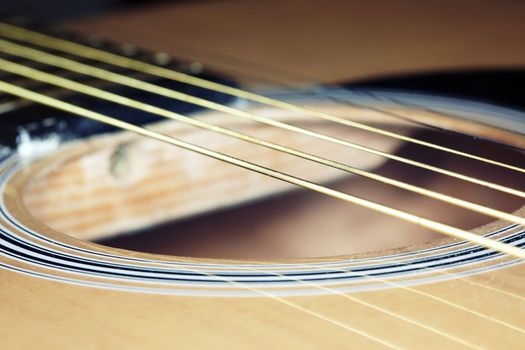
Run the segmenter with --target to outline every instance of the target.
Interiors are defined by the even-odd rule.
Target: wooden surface
[[[488,67],[512,67],[525,65],[525,49],[522,44],[524,28],[522,15],[525,11],[525,3],[518,1],[447,1],[383,0],[370,2],[337,0],[319,1],[275,1],[226,1],[191,3],[174,6],[167,5],[78,23],[74,26],[89,33],[95,32],[103,36],[180,56],[188,56],[208,62],[224,62],[217,53],[298,73],[324,81],[341,81],[412,72]],[[225,62],[238,68],[234,62]]]
[[[35,278],[5,270],[0,270],[0,346],[6,349],[109,349],[120,348],[133,349],[156,348],[223,349],[242,348],[253,349],[385,348],[389,346],[404,349],[459,349],[472,347],[498,349],[521,348],[524,341],[525,307],[524,270],[522,264],[466,278],[413,286],[427,296],[402,288],[337,295],[291,297],[286,299],[290,303],[345,324],[355,331],[342,328],[273,298],[190,297],[136,293],[86,287]],[[523,44],[525,3],[517,2],[434,1],[332,2],[321,1],[253,2],[228,1],[170,6],[87,21],[77,26],[87,32],[98,32],[109,37],[175,53],[179,45],[190,44],[301,72],[329,81],[431,69],[522,65],[525,61],[525,48]],[[117,250],[92,245],[56,234],[53,238],[99,251],[123,253]],[[412,320],[407,322],[377,309],[379,308]],[[438,300],[453,301],[464,308],[454,307]]]

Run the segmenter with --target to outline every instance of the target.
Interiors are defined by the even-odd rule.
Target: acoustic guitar
[[[37,23],[14,17],[0,21],[0,348],[4,349],[435,349],[521,349],[525,343],[525,215],[524,206],[525,93],[524,2],[407,1],[349,1],[232,1],[167,4],[68,23]]]

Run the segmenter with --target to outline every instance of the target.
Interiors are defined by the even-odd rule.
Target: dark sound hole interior
[[[368,252],[401,247],[435,240],[444,236],[366,209],[303,190],[298,190],[287,194],[167,224],[137,232],[128,232],[111,239],[102,240],[97,243],[109,246],[144,252],[193,257],[244,259],[320,257]],[[489,217],[386,185],[361,178],[355,177],[325,185],[353,194],[465,229],[474,228],[495,220]],[[508,212],[516,210],[524,204],[520,198],[413,167],[390,161],[374,171],[381,174],[422,187]],[[398,151],[399,155],[422,162],[514,188],[524,190],[524,184],[519,181],[519,173],[411,144],[406,144]],[[523,154],[510,148],[465,137],[448,134],[425,131],[415,137],[515,165],[523,164]]]

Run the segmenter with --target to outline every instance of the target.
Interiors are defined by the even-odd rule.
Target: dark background
[[[28,17],[39,20],[48,21],[53,21],[68,18],[85,17],[113,11],[143,6],[149,6],[164,2],[169,2],[176,3],[187,2],[190,0],[84,0],[80,1],[76,0],[2,0],[0,6],[0,10],[7,15]]]

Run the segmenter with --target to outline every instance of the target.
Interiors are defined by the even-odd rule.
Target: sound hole
[[[109,246],[151,253],[198,257],[244,259],[322,257],[384,250],[432,241],[442,236],[414,225],[309,191],[301,190],[272,179],[151,140],[121,137],[118,142],[110,135],[111,143],[79,141],[79,145],[65,146],[65,160],[55,161],[36,173],[21,192],[24,205],[36,219],[57,230],[76,237]],[[262,148],[192,129],[184,129],[175,123],[177,136],[232,155],[318,182],[338,190],[465,229],[474,228],[495,220],[483,215],[368,179],[329,169],[325,166],[312,167],[310,162]],[[340,146],[329,144],[305,136],[289,137],[290,133],[248,123],[239,126],[225,121],[225,125],[266,139],[428,189],[507,212],[517,210],[523,203],[520,198],[429,171]],[[320,131],[420,162],[524,191],[520,173],[412,144],[402,144],[392,139],[355,131],[336,125],[319,124]],[[395,131],[412,135],[423,140],[515,165],[523,164],[523,153],[503,146],[441,132],[415,130],[404,128]]]
[[[406,246],[439,239],[440,235],[380,214],[313,193],[301,190],[275,197],[163,225],[150,229],[97,241],[102,244],[114,247],[153,253],[212,258],[271,258],[316,257],[368,252]],[[485,216],[401,190],[369,181],[365,179],[352,177],[334,182],[331,187],[466,229],[471,229],[493,221]],[[389,161],[374,170],[380,174],[409,182],[413,184],[508,212],[516,210],[523,204],[519,198],[412,167]],[[409,158],[523,190],[523,184],[516,173],[492,166],[459,158],[413,145],[404,145],[396,154]],[[521,153],[500,146],[483,143],[475,140],[423,131],[416,137],[513,164],[517,164],[524,159]]]

